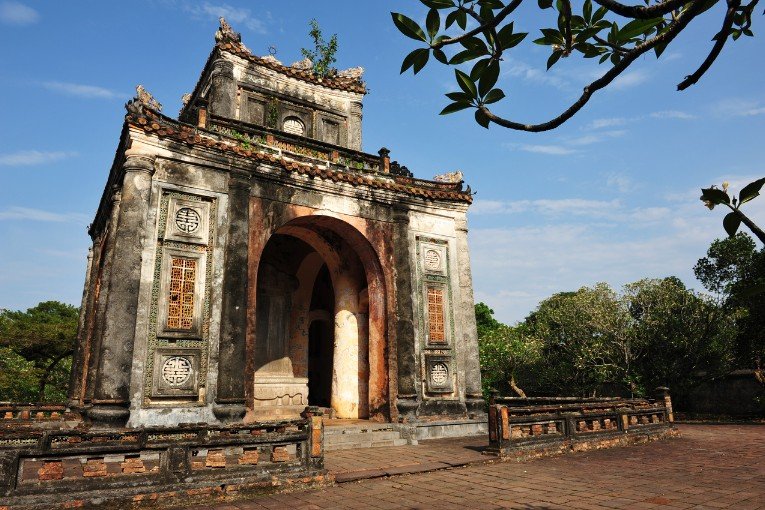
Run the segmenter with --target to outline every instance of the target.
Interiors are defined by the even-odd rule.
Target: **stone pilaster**
[[[218,419],[225,422],[241,420],[246,411],[245,398],[246,345],[248,298],[249,207],[251,186],[249,175],[245,173],[232,173],[229,180],[229,190],[227,220],[228,224],[227,244],[225,250],[223,286],[222,291],[221,331],[219,349],[219,364],[214,412]]]
[[[100,343],[98,368],[94,383],[93,406],[87,414],[93,421],[121,425],[129,418],[129,392],[140,278],[142,249],[147,229],[146,222],[149,206],[152,176],[154,171],[154,157],[140,154],[132,154],[128,151],[123,167],[124,173],[119,214],[114,237],[109,287],[104,318],[104,327]]]
[[[396,270],[396,326],[397,370],[398,392],[396,404],[401,421],[414,420],[419,403],[417,384],[419,369],[416,357],[415,344],[415,323],[412,284],[414,277],[411,264],[410,257],[414,250],[409,237],[409,220],[408,211],[404,209],[397,209],[394,213],[394,266]]]
[[[350,112],[350,120],[348,134],[348,147],[351,149],[361,151],[362,149],[362,114],[363,104],[359,101],[355,101],[351,103]]]
[[[75,347],[73,355],[72,370],[70,376],[68,399],[68,403],[69,407],[80,408],[81,404],[82,381],[82,377],[84,369],[84,353],[88,349],[87,342],[88,332],[86,327],[88,318],[91,312],[91,306],[93,291],[93,285],[95,278],[93,277],[94,267],[94,262],[93,264],[95,241],[93,246],[88,249],[85,283],[83,290],[78,325],[77,341]]]
[[[456,221],[456,245],[458,268],[458,279],[460,290],[461,302],[456,304],[457,318],[461,323],[463,356],[465,363],[465,397],[467,410],[470,415],[480,415],[484,413],[484,404],[482,392],[477,333],[474,309],[474,300],[470,259],[467,236],[468,232],[466,219],[462,217]]]
[[[234,77],[234,64],[221,58],[213,64],[213,68],[211,73],[212,81],[209,104],[209,110],[211,114],[232,119],[235,119],[236,107],[236,98],[237,90],[236,81]]]

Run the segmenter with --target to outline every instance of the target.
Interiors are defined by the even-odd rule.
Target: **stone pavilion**
[[[191,94],[187,94],[177,120],[164,115],[158,102],[141,87],[129,104],[117,150],[96,215],[89,229],[91,242],[69,404],[95,424],[117,427],[268,421],[297,416],[308,404],[323,407],[337,418],[412,424],[434,422],[476,424],[485,423],[465,217],[473,196],[458,172],[426,180],[416,178],[403,166],[390,160],[387,148],[371,155],[362,151],[362,101],[367,91],[359,67],[318,77],[307,60],[285,66],[272,56],[256,57],[241,43],[241,37],[222,19],[215,45]]]

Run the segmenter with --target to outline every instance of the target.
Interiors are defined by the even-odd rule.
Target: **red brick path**
[[[636,446],[572,454],[524,462],[500,462],[346,483],[323,489],[258,497],[247,501],[214,506],[215,510],[258,509],[389,509],[400,508],[445,510],[510,508],[527,510],[628,508],[635,509],[663,508],[668,509],[702,508],[765,509],[765,426],[748,426],[680,425],[682,437]],[[361,469],[388,469],[394,466],[447,462],[456,458],[477,458],[467,442],[454,444],[452,449],[446,448],[443,441],[422,442],[419,446],[345,452],[327,455],[327,465],[333,471],[357,471]]]

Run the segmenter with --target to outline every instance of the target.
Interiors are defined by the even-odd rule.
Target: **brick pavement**
[[[500,462],[347,483],[321,489],[257,497],[244,501],[194,509],[211,508],[216,510],[279,509],[395,509],[399,508],[443,510],[473,508],[487,509],[510,508],[527,510],[628,508],[637,510],[655,508],[678,509],[696,508],[700,509],[729,508],[744,510],[765,509],[765,426],[749,425],[680,425],[682,437],[635,446],[579,453],[524,462]],[[448,454],[468,456],[464,448],[448,449],[440,442],[422,442],[420,446],[385,449],[388,453],[365,450],[328,458],[327,464],[333,469],[356,470],[363,465],[363,457],[370,459],[367,465],[387,467],[394,462],[411,464],[414,458],[423,463],[443,461]]]

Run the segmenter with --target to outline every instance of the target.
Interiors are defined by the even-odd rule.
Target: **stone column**
[[[219,116],[231,119],[235,119],[237,87],[233,72],[234,68],[233,63],[222,59],[220,59],[214,62],[211,74],[212,78],[212,82],[210,94],[209,107],[210,114]]]
[[[355,101],[351,103],[350,112],[350,120],[348,134],[348,145],[350,149],[360,151],[362,148],[362,110],[363,106],[360,101]]]
[[[220,337],[217,385],[214,412],[218,419],[225,422],[240,421],[246,412],[245,394],[246,348],[248,298],[248,273],[250,178],[249,174],[232,171],[229,180],[227,221],[228,225],[227,245],[225,249],[224,272],[222,291],[221,332]]]
[[[395,323],[396,332],[397,372],[398,392],[396,405],[401,419],[405,421],[416,418],[416,413],[419,403],[417,388],[419,365],[416,358],[415,341],[415,306],[412,286],[414,279],[410,258],[414,251],[409,238],[409,221],[408,210],[398,207],[393,213],[394,225],[394,232],[393,237],[396,296],[396,308],[394,312],[397,319]]]
[[[82,377],[84,370],[84,353],[88,347],[86,344],[88,334],[86,330],[87,319],[89,318],[92,299],[94,278],[93,277],[94,266],[93,262],[95,242],[94,245],[89,248],[87,258],[86,277],[82,297],[78,325],[78,330],[76,343],[73,355],[72,369],[70,377],[68,396],[68,407],[79,408],[81,405]]]
[[[359,330],[357,313],[359,289],[356,280],[349,275],[341,273],[333,283],[335,292],[334,339],[334,349],[331,400],[331,406],[336,412],[337,418],[359,418]]]
[[[458,312],[458,319],[461,323],[462,338],[458,340],[462,343],[465,375],[465,395],[467,411],[470,415],[477,416],[485,414],[482,391],[477,333],[474,306],[471,269],[467,235],[468,231],[465,216],[455,221],[458,273],[461,301],[455,308]]]
[[[115,231],[112,266],[104,320],[104,327],[100,345],[99,362],[94,388],[93,405],[88,414],[93,421],[123,426],[129,416],[129,400],[130,376],[133,359],[133,348],[141,270],[142,248],[144,243],[154,167],[154,157],[141,154],[131,154],[128,149],[123,167],[124,172],[119,216]]]

